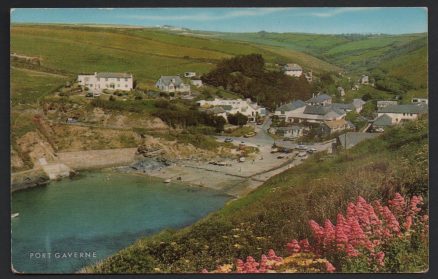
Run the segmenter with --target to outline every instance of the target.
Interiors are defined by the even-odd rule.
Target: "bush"
[[[246,125],[248,121],[248,117],[244,115],[239,112],[235,113],[237,114],[230,114],[227,116],[229,124],[241,126]]]

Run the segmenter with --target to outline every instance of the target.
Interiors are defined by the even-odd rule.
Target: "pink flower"
[[[326,266],[326,271],[330,273],[333,273],[336,269],[331,263],[327,261],[325,264]]]
[[[309,243],[307,239],[304,239],[299,242],[299,243],[301,247],[303,253],[304,252],[306,253],[311,251],[311,248]]]
[[[378,265],[383,266],[384,266],[384,261],[385,253],[381,251],[377,253],[376,256],[376,260],[378,264]]]
[[[207,269],[203,269],[202,268],[201,273],[209,273]]]
[[[290,241],[292,242],[287,243],[287,247],[289,251],[290,250],[293,253],[299,253],[301,249],[301,248],[297,240],[293,239],[295,240]]]
[[[410,230],[410,229],[412,225],[412,216],[410,215],[409,214],[406,218],[406,220],[404,224],[403,225],[404,227],[407,231]]]
[[[351,244],[347,244],[346,251],[347,255],[351,257],[355,257],[359,255],[359,253]]]

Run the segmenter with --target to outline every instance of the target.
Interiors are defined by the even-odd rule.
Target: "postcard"
[[[428,272],[429,250],[428,38],[427,7],[333,7],[229,8],[11,8],[10,48],[11,158],[11,268],[14,273],[33,274],[109,273],[113,274],[184,273],[411,273]]]

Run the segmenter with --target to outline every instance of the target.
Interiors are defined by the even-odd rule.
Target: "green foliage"
[[[248,121],[248,117],[244,115],[239,112],[235,113],[237,114],[230,114],[227,116],[228,120],[229,123],[233,125],[241,126],[246,125]]]
[[[155,101],[153,100],[134,100],[120,101],[116,100],[116,98],[111,95],[108,101],[101,98],[93,99],[90,103],[92,107],[99,107],[105,109],[134,112],[137,113],[149,112],[153,111],[155,107],[154,105]]]
[[[285,75],[281,72],[269,72],[265,71],[265,65],[263,57],[258,54],[249,54],[251,55],[239,56],[230,59],[222,60],[215,69],[202,76],[203,82],[217,87],[221,86],[226,89],[240,94],[270,108],[274,108],[281,103],[285,103],[294,99],[306,99],[310,97],[311,86],[308,83],[305,77],[296,78]]]

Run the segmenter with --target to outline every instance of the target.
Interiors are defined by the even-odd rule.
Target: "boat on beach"
[[[19,213],[15,213],[11,214],[11,219],[12,219],[19,216]]]
[[[170,183],[171,181],[171,179],[168,179],[164,180],[164,183]]]

